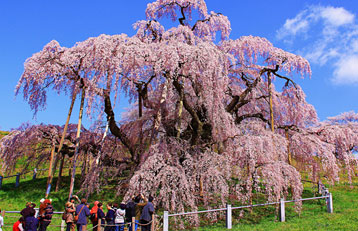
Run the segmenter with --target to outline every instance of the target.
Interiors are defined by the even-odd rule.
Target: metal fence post
[[[33,174],[33,180],[37,179],[36,178],[37,173],[37,169],[35,167]]]
[[[2,187],[3,176],[0,176],[0,190]]]
[[[332,193],[328,193],[328,198],[326,198],[327,210],[328,213],[333,213],[333,202]]]
[[[19,187],[20,180],[20,176],[19,172],[16,176],[16,181],[15,186],[16,188]]]
[[[226,228],[228,229],[232,229],[232,206],[229,204],[227,204],[226,220]]]
[[[169,215],[168,211],[164,211],[163,224],[163,231],[168,231],[169,229]]]
[[[66,224],[64,220],[61,220],[61,231],[64,231],[66,226]]]
[[[285,202],[283,198],[281,198],[280,201],[280,220],[281,222],[285,222]]]

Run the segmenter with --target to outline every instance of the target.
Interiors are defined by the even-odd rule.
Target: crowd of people
[[[139,224],[141,227],[141,231],[151,230],[152,220],[152,214],[154,214],[153,198],[151,195],[147,198],[141,194],[132,197],[127,203],[119,203],[111,202],[106,204],[106,209],[104,209],[104,203],[95,200],[93,207],[91,209],[85,198],[80,200],[77,196],[72,197],[65,205],[65,207],[62,218],[66,224],[66,231],[79,231],[84,231],[87,227],[88,223],[91,222],[93,226],[93,231],[124,231],[125,226],[131,231],[133,230],[132,224],[134,224],[134,230],[137,231]],[[48,199],[41,199],[39,209],[35,209],[36,204],[31,202],[27,203],[25,208],[20,212],[21,216],[17,222],[13,226],[13,231],[46,231],[51,222],[53,214],[53,210],[52,201]],[[0,231],[3,225],[3,219],[0,214]],[[133,217],[135,222],[132,222]]]

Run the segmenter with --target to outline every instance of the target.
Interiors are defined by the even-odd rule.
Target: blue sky
[[[351,110],[358,112],[358,2],[354,0],[326,0],[322,1],[286,0],[206,0],[208,10],[222,13],[227,16],[231,22],[232,29],[231,38],[235,39],[245,35],[261,36],[267,38],[276,46],[291,52],[302,55],[310,61],[313,73],[311,79],[296,79],[306,93],[308,102],[314,105],[321,120]],[[133,35],[132,23],[145,18],[144,11],[149,0],[133,0],[129,1],[111,0],[93,1],[89,0],[71,1],[64,0],[40,1],[0,0],[0,27],[1,31],[0,42],[0,130],[7,130],[20,126],[22,122],[39,123],[64,124],[69,106],[69,96],[49,94],[47,108],[43,111],[39,111],[35,120],[28,104],[22,100],[22,95],[14,97],[14,88],[23,71],[23,62],[34,53],[40,51],[45,44],[52,40],[56,40],[63,46],[69,47],[88,38],[102,34],[116,34],[125,33],[129,35]],[[117,107],[119,115],[121,109],[128,107],[128,103],[123,99]],[[76,123],[78,109],[77,104],[71,122]],[[87,128],[91,122],[86,120],[84,124]]]

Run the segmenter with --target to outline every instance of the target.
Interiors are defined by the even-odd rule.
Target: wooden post
[[[2,217],[5,217],[5,210],[2,210]]]
[[[288,164],[291,165],[292,165],[292,157],[290,151],[290,145],[289,138],[288,129],[289,128],[285,127],[285,134],[287,142],[287,146],[288,158]]]
[[[155,231],[155,216],[156,215],[152,214],[152,218],[151,231]]]
[[[72,95],[72,98],[70,108],[67,117],[66,121],[62,135],[58,149],[57,153],[57,157],[61,152],[61,150],[63,146],[66,133],[67,133],[68,127],[74,104],[76,99],[77,93],[77,91],[74,91]],[[62,155],[59,173],[58,174],[58,178],[56,184],[55,192],[57,192],[60,186],[62,174],[63,167],[65,155]]]
[[[280,201],[280,220],[281,222],[285,222],[285,202],[283,198],[281,198]]]
[[[79,116],[77,129],[76,140],[75,151],[73,159],[73,166],[70,185],[70,190],[68,199],[70,199],[72,195],[74,187],[75,178],[76,170],[76,163],[79,152],[79,147],[81,130],[82,118],[83,114],[83,110],[85,98],[85,89],[83,86],[82,91],[80,107],[80,111]]]
[[[268,72],[268,83],[269,103],[270,115],[271,129],[273,133],[274,131],[274,123],[273,108],[272,91],[272,85],[271,74],[272,73]]]
[[[226,225],[227,229],[232,229],[232,208],[230,204],[227,204],[226,220]]]
[[[132,217],[132,231],[133,231],[137,230],[135,228],[135,217]]]
[[[37,175],[37,169],[35,168],[33,172],[33,180],[35,180]]]
[[[50,158],[49,169],[48,173],[47,188],[45,196],[46,200],[47,199],[51,189],[52,175],[52,168],[54,156],[55,150],[55,140],[53,140],[52,145],[51,153]]]
[[[327,210],[328,213],[333,213],[333,202],[332,193],[328,193],[328,198],[326,198]]]
[[[16,188],[19,187],[20,179],[20,174],[19,172],[16,176],[16,181],[15,186]]]
[[[103,225],[101,223],[102,219],[98,219],[98,221],[97,228],[92,231],[102,231],[101,225]]]
[[[0,190],[2,187],[3,176],[0,176]]]
[[[168,231],[169,229],[169,215],[168,211],[164,211],[163,222],[163,231]]]

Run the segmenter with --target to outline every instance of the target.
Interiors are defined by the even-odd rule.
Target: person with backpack
[[[115,221],[114,223],[115,217],[115,211],[112,206],[112,203],[108,203],[107,205],[107,209],[108,211],[105,217],[106,223],[105,231],[114,231],[115,229]]]
[[[39,221],[38,219],[34,217],[36,212],[35,211],[35,210],[30,212],[29,216],[26,217],[25,222],[25,231],[37,231],[37,229],[39,225]]]
[[[151,231],[151,228],[152,216],[154,213],[154,207],[152,203],[153,199],[153,197],[151,196],[148,197],[148,202],[143,208],[140,218],[140,223],[143,224],[141,228],[141,231]]]
[[[44,199],[42,206],[40,206],[40,210],[43,209],[40,213],[39,218],[40,225],[39,230],[40,231],[46,231],[46,230],[48,226],[51,222],[53,213],[53,207],[51,203],[51,200],[47,199],[45,201]]]
[[[125,216],[125,212],[126,206],[124,203],[121,203],[119,208],[116,211],[115,216],[115,220],[116,230],[114,231],[124,231]]]
[[[98,216],[97,211],[98,213],[98,207],[99,201],[95,201],[94,204],[95,205],[91,208],[90,213],[90,218],[91,222],[93,225],[94,226],[95,226],[94,223],[98,223]]]
[[[65,205],[65,211],[63,216],[63,220],[65,220],[66,226],[66,231],[74,231],[75,229],[74,214],[76,210],[75,207],[75,205],[69,201]]]
[[[90,211],[86,204],[87,202],[88,201],[84,198],[81,199],[81,204],[79,204],[76,208],[75,217],[74,221],[75,220],[77,226],[77,230],[79,231],[82,231],[83,227],[87,225],[87,218],[90,214]]]

